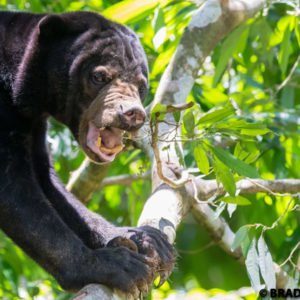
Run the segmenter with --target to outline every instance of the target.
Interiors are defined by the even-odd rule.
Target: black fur
[[[102,87],[93,87],[88,83],[90,67],[104,64],[118,69],[118,80],[133,84],[143,98],[147,87],[147,66],[144,53],[135,35],[127,28],[94,13],[78,12],[55,15],[0,12],[0,227],[9,236],[30,256],[55,277],[64,289],[77,290],[89,283],[103,283],[135,295],[138,290],[146,293],[152,283],[153,278],[161,272],[173,269],[173,248],[159,231],[149,227],[137,228],[116,228],[101,217],[88,210],[71,194],[66,191],[56,175],[49,159],[45,142],[46,130],[46,120],[50,115],[68,126],[76,138],[80,139],[79,126],[82,115],[101,91]],[[126,240],[133,245],[127,248]],[[119,241],[118,236],[126,237]]]

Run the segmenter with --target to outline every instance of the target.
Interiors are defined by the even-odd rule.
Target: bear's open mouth
[[[122,142],[123,135],[123,131],[121,129],[113,127],[105,127],[99,128],[91,122],[89,122],[88,130],[86,140],[87,147],[97,155],[101,161],[105,162],[109,162],[114,160],[116,155],[122,150],[124,146]]]

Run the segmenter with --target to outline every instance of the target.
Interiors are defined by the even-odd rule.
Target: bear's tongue
[[[103,161],[111,161],[115,159],[116,154],[120,152],[123,148],[122,139],[123,135],[121,130],[117,128],[99,128],[95,126],[92,122],[89,122],[89,126],[87,136],[87,146]]]

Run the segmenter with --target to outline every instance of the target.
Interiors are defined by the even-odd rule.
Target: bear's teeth
[[[99,137],[96,142],[97,147],[100,148],[101,148],[101,139],[102,141],[101,137]]]
[[[109,149],[111,148],[102,147],[104,146],[100,147],[100,151],[106,154],[114,154],[120,152],[124,147],[123,143],[122,145],[114,146],[116,147]]]

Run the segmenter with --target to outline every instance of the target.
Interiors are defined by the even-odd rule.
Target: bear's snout
[[[120,105],[120,109],[118,111],[119,118],[121,123],[121,127],[125,130],[130,131],[134,131],[140,128],[144,123],[146,116],[146,115],[145,111],[143,107],[136,106],[126,107],[124,109],[123,105]]]

